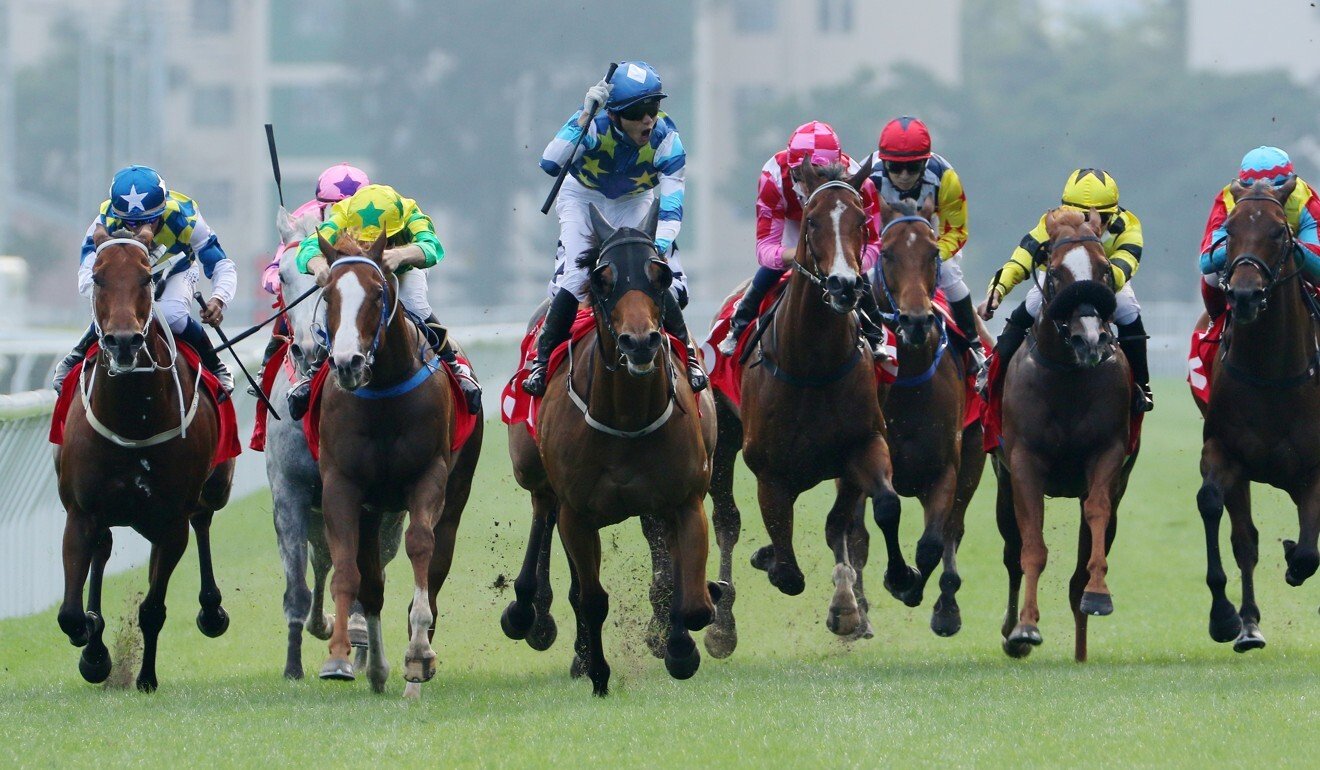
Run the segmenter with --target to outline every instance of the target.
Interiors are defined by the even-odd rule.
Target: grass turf
[[[873,545],[869,580],[875,639],[844,645],[823,627],[831,587],[822,521],[831,496],[825,485],[799,500],[798,550],[809,585],[801,597],[782,597],[746,560],[765,540],[750,475],[741,465],[737,481],[745,527],[735,560],[740,647],[727,661],[703,657],[701,670],[688,682],[673,682],[641,642],[649,564],[638,527],[632,522],[604,531],[604,579],[613,601],[604,642],[614,673],[608,699],[592,699],[588,682],[568,679],[572,620],[562,555],[554,567],[559,641],[545,654],[503,637],[498,614],[511,597],[498,576],[516,573],[525,540],[529,503],[510,475],[502,425],[492,424],[441,607],[436,640],[440,671],[416,704],[399,698],[409,582],[403,554],[391,565],[385,612],[387,656],[394,670],[387,695],[372,695],[363,676],[356,683],[284,680],[283,580],[265,493],[237,502],[218,516],[214,529],[216,569],[233,624],[221,639],[205,639],[195,627],[197,581],[193,548],[175,573],[158,664],[161,689],[153,695],[86,685],[76,672],[77,654],[57,628],[54,610],[0,623],[0,765],[203,763],[232,766],[424,762],[441,766],[822,764],[843,765],[1200,765],[1248,758],[1265,765],[1295,761],[1319,709],[1320,621],[1314,584],[1295,590],[1284,585],[1281,539],[1296,535],[1296,514],[1282,494],[1258,490],[1256,512],[1262,542],[1257,584],[1268,648],[1242,657],[1208,639],[1202,530],[1195,504],[1201,426],[1182,384],[1167,382],[1158,387],[1159,409],[1147,419],[1144,445],[1121,516],[1109,577],[1117,612],[1090,622],[1090,663],[1075,665],[1065,582],[1073,567],[1078,513],[1074,501],[1054,501],[1047,509],[1047,539],[1054,557],[1041,581],[1044,645],[1023,661],[1008,660],[998,647],[1006,584],[992,509],[994,482],[989,473],[969,516],[961,557],[963,630],[953,639],[938,639],[927,629],[932,590],[923,608],[907,609],[880,588],[883,550]],[[108,645],[146,586],[144,569],[107,579]],[[904,548],[910,559],[921,517],[914,501],[905,501]],[[325,644],[307,636],[303,659],[310,675],[319,668]],[[1239,585],[1230,557],[1230,589]]]

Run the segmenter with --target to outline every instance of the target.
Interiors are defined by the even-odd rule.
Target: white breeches
[[[962,257],[961,251],[941,263],[938,287],[943,290],[949,302],[957,302],[971,295],[970,290],[965,282],[961,265]]]

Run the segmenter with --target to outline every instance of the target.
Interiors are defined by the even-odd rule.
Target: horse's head
[[[157,222],[140,224],[134,231],[117,230],[113,236],[99,224],[92,235],[96,253],[93,271],[93,313],[99,333],[100,346],[108,355],[107,361],[110,373],[115,374],[134,368],[137,357],[144,347],[152,313],[153,289],[150,254]]]
[[[1046,261],[1046,271],[1043,289],[1044,309],[1064,340],[1069,344],[1079,365],[1086,367],[1097,365],[1112,353],[1113,339],[1107,327],[1117,306],[1110,263],[1105,253],[1101,236],[1103,229],[1099,215],[1094,210],[1084,213],[1075,209],[1062,207],[1047,213],[1046,226],[1050,245]]]
[[[901,200],[892,205],[881,201],[881,214],[885,224],[881,234],[881,257],[878,267],[879,287],[893,314],[901,342],[908,346],[921,345],[935,328],[936,320],[932,301],[937,287],[940,264],[940,255],[935,231],[931,221],[934,210],[934,199],[928,196],[920,205],[908,200]]]
[[[1286,272],[1295,247],[1283,206],[1297,184],[1294,177],[1281,187],[1276,188],[1264,179],[1247,188],[1235,181],[1230,190],[1236,202],[1232,212],[1225,221],[1227,264],[1220,277],[1221,285],[1232,305],[1234,322],[1250,323],[1266,308],[1269,293],[1283,278],[1290,277]]]
[[[673,278],[672,270],[654,247],[659,211],[657,200],[640,226],[615,229],[594,206],[590,206],[590,218],[597,246],[584,254],[578,264],[589,270],[592,303],[606,329],[612,336],[620,357],[630,374],[641,376],[655,371],[662,347],[664,294],[669,291]]]
[[[316,332],[324,327],[324,304],[309,300],[286,310],[285,317],[292,336],[290,351],[295,366],[301,376],[305,376],[327,357],[327,349],[318,338]],[[315,277],[300,272],[297,266],[297,246],[286,249],[281,256],[279,272],[282,296],[287,304],[315,286]]]
[[[824,289],[827,303],[836,313],[845,314],[856,308],[861,274],[861,258],[870,233],[868,218],[864,209],[861,191],[871,171],[870,159],[850,178],[845,177],[846,169],[838,164],[819,167],[805,161],[792,169],[792,178],[801,186],[804,198],[801,232],[794,265]]]
[[[370,381],[370,368],[398,303],[397,290],[390,286],[389,273],[381,261],[387,239],[383,233],[364,251],[355,231],[349,229],[340,232],[334,246],[318,235],[321,251],[330,264],[331,278],[323,291],[330,358],[339,387],[351,391],[363,387]]]

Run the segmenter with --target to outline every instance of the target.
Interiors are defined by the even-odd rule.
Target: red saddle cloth
[[[288,382],[294,382],[295,373],[288,353],[291,341],[286,339],[273,353],[263,371],[260,386],[264,395],[270,399],[275,381],[282,373]],[[255,418],[253,432],[248,446],[255,451],[263,451],[265,447],[269,412],[259,400],[255,408]]]
[[[1213,319],[1205,330],[1194,330],[1191,336],[1187,379],[1196,400],[1203,405],[1208,405],[1209,401],[1211,376],[1214,364],[1229,314],[1222,311],[1217,317]]]
[[[709,366],[709,374],[711,385],[737,405],[741,406],[741,385],[744,367],[739,364],[757,327],[756,323],[749,325],[740,338],[733,356],[726,357],[719,352],[718,346],[727,335],[735,306],[742,296],[742,292],[736,292],[726,299],[702,348]],[[877,384],[890,384],[894,382],[898,367],[896,339],[890,330],[886,329],[884,347],[889,356],[874,365]],[[768,291],[757,313],[758,320],[764,315],[784,291],[792,273],[786,271],[780,281]]]
[[[501,418],[506,425],[524,424],[532,438],[537,438],[536,417],[542,399],[524,392],[522,385],[536,356],[536,343],[544,322],[542,318],[526,334],[520,345],[521,365],[505,386],[501,395]],[[580,308],[571,327],[569,338],[575,345],[595,328],[594,314],[590,308]],[[552,352],[547,368],[546,379],[547,383],[567,356],[569,341],[564,341]],[[681,360],[686,360],[687,347],[673,335],[668,335],[670,344]]]
[[[1002,363],[998,356],[990,355],[987,387],[989,394],[982,417],[983,433],[983,448],[988,453],[994,452],[1001,445],[1002,431],[1002,406],[1004,373]],[[1129,435],[1127,454],[1131,455],[1139,446],[1145,412],[1130,410]],[[1131,387],[1136,388],[1135,381],[1130,379]],[[1024,350],[1020,348],[1017,354],[1023,354]]]
[[[950,337],[961,341],[957,349],[963,350],[964,372],[970,372],[971,352],[966,349],[967,341],[965,335],[955,322],[945,293],[941,289],[936,291],[933,303],[936,310],[943,318],[944,326]],[[963,425],[964,429],[981,420],[987,404],[976,387],[976,376],[968,374],[964,379],[965,384],[964,417]]]
[[[441,369],[446,375],[455,408],[455,423],[452,435],[450,448],[453,453],[460,450],[474,431],[477,420],[476,415],[467,410],[466,401],[457,378],[446,364],[441,360]],[[308,410],[303,419],[303,430],[313,459],[319,462],[319,422],[323,392],[332,367],[328,362],[317,371],[312,381]],[[459,361],[471,367],[470,361],[465,356],[458,356]]]
[[[231,398],[219,403],[220,385],[215,376],[201,365],[199,355],[186,342],[175,339],[180,356],[194,372],[200,372],[202,382],[214,403],[218,403],[219,428],[217,444],[212,461],[212,468],[241,454],[236,415]],[[77,364],[65,379],[53,413],[49,439],[50,443],[63,445],[65,424],[70,406],[79,393],[80,378],[85,362],[94,358],[99,346],[94,342],[89,349],[84,361]],[[185,391],[185,398],[190,398],[190,394]]]

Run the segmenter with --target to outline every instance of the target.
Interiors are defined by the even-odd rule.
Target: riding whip
[[[274,136],[273,131],[273,124],[265,123],[265,129],[274,177],[276,183],[280,206],[285,207],[282,191],[282,182],[280,169]]]
[[[235,350],[231,347],[227,336],[219,326],[214,326],[215,330],[222,341],[229,350],[238,366],[254,390],[257,397],[277,421],[282,419],[264,393],[259,385],[248,371]],[[201,292],[194,292],[194,298],[202,308],[206,309],[206,303]]]
[[[580,124],[583,129],[573,146],[567,160],[563,165],[541,209],[541,213],[547,215],[560,190],[570,167],[579,148],[586,135],[589,126],[596,116],[596,109],[593,109]],[[609,83],[618,66],[617,62],[611,62],[604,80]]]

